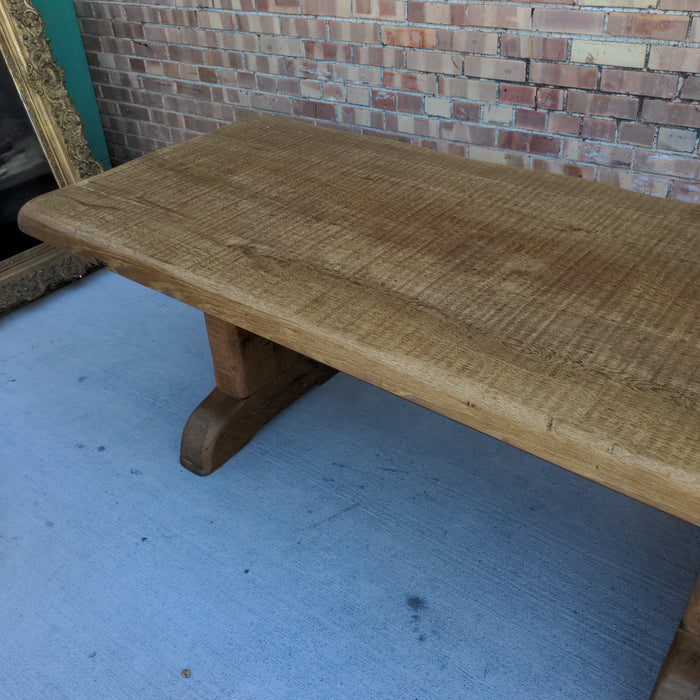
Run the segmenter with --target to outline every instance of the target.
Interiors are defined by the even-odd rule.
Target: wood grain
[[[684,203],[657,199],[577,179],[473,161],[389,141],[318,128],[282,118],[261,117],[237,123],[205,136],[149,155],[74,186],[37,198],[20,212],[22,230],[85,257],[99,256],[115,271],[200,308],[206,312],[388,390],[695,524],[700,524],[700,422],[698,414],[700,334],[700,208]]]

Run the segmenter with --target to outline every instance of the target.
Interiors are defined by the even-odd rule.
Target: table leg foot
[[[327,380],[336,371],[300,356],[298,364],[286,370],[265,386],[246,398],[237,398],[215,388],[191,415],[185,426],[182,437],[180,462],[185,468],[200,476],[209,475],[247,444],[256,432],[266,423],[310,388]]]

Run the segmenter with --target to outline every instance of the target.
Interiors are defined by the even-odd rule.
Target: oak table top
[[[82,182],[34,199],[20,213],[20,226],[26,232],[79,255],[100,258],[115,271],[204,310],[209,315],[248,330],[409,399],[581,475],[698,525],[700,518],[700,206],[645,196],[578,179],[475,161],[391,141],[317,127],[278,117],[256,117],[146,156]]]

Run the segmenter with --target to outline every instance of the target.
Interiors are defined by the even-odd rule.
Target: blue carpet
[[[210,478],[197,478],[178,466],[180,432],[191,410],[214,385],[203,320],[199,312],[103,270],[0,320],[0,698],[78,698],[647,698],[700,566],[700,530],[342,374],[309,393],[264,428],[242,452]]]

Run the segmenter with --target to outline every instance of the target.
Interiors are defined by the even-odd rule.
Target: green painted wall
[[[67,90],[84,122],[85,134],[95,159],[106,169],[110,168],[110,161],[85,54],[72,0],[33,0],[34,7],[40,11],[46,23],[46,33],[50,41],[53,52],[59,65],[65,69]]]

